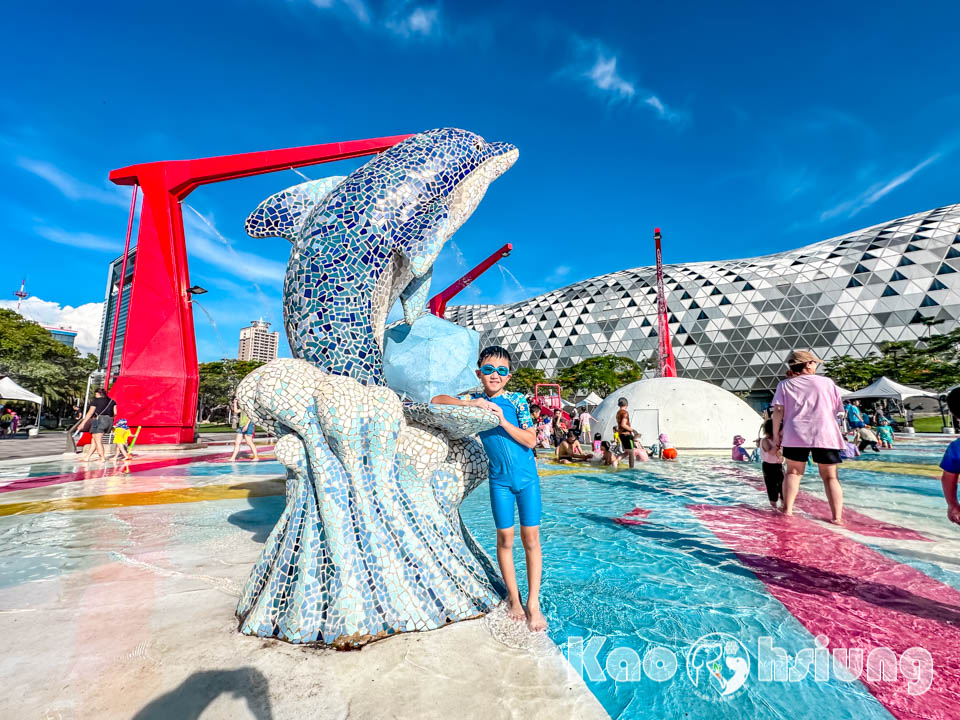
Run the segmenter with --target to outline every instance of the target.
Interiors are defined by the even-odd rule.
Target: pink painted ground
[[[870,681],[861,676],[863,683],[894,716],[903,720],[956,720],[960,715],[960,592],[825,527],[801,517],[789,517],[745,506],[727,507],[696,505],[689,507],[719,539],[732,549],[776,597],[813,635],[826,634],[831,648],[863,648],[865,654],[877,647],[889,647],[898,657],[910,647],[924,647],[933,657],[934,677],[932,685],[924,695],[910,695],[903,675],[894,681]],[[829,708],[823,708],[824,716],[830,716]]]
[[[90,479],[98,479],[116,475],[124,475],[130,473],[136,473],[199,462],[227,462],[232,452],[218,452],[205,454],[161,459],[153,459],[135,458],[129,463],[110,464],[105,466],[100,466],[94,463],[82,469],[66,473],[26,478],[12,482],[0,488],[1,493],[72,482],[80,482]],[[260,454],[273,450],[272,446],[257,449]]]
[[[640,525],[644,524],[644,519],[649,516],[651,510],[635,507],[634,509],[627,512],[622,517],[614,518],[613,522],[622,525]]]
[[[878,520],[850,508],[845,504],[843,511],[844,527],[852,532],[871,537],[932,542],[931,539],[914,530]],[[808,513],[818,519],[829,521],[831,517],[829,502],[801,489],[794,504],[796,510]],[[721,466],[714,466],[713,471],[741,480],[765,493],[765,486],[761,476],[742,470],[736,470]]]

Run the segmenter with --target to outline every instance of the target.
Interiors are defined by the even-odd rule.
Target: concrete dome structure
[[[642,442],[646,445],[652,444],[661,432],[666,433],[671,444],[680,449],[728,449],[732,447],[732,438],[738,434],[745,436],[751,449],[763,419],[744,401],[735,395],[713,384],[689,378],[650,378],[631,383],[608,396],[592,413],[596,419],[595,430],[606,440],[611,440],[618,410],[618,398],[625,397],[628,401],[632,427],[642,432]]]

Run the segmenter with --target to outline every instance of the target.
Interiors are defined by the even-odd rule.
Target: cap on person
[[[746,442],[744,437],[743,436],[738,434],[733,439],[733,444],[736,446],[742,445]]]
[[[787,366],[802,365],[811,362],[819,364],[824,362],[811,352],[804,350],[793,350],[788,356],[785,363]]]

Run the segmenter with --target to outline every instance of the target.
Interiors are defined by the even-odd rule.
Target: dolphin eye
[[[474,145],[475,149],[479,152],[483,150],[485,145],[483,140],[481,138],[477,138],[474,142]]]

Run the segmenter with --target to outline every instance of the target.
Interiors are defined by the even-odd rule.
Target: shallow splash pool
[[[813,470],[805,478],[796,518],[786,518],[769,510],[758,466],[714,458],[685,456],[675,463],[652,462],[613,472],[542,467],[544,577],[542,599],[551,635],[612,717],[787,718],[829,716],[865,718],[956,717],[960,678],[960,530],[948,522],[936,478],[861,470],[854,461],[845,465],[841,477],[846,494],[847,528],[837,528],[819,520],[828,516],[821,483]],[[840,664],[824,677],[814,669],[783,679],[800,651],[815,649],[818,635],[830,649],[879,648],[875,663],[887,647],[896,659],[898,679],[853,681]],[[740,644],[732,653],[748,659],[749,671],[740,685],[725,696],[720,693],[741,682],[718,651],[710,658],[720,662],[719,678],[710,683],[705,670],[695,683],[687,673],[689,653],[692,676],[705,667],[703,647],[715,632]],[[463,506],[463,518],[487,550],[493,552],[496,538],[483,488]],[[521,590],[525,594],[521,551],[517,551]],[[640,662],[650,652],[650,674]],[[930,687],[922,692],[930,669]]]
[[[805,479],[795,519],[770,512],[757,465],[686,453],[673,464],[655,461],[616,471],[542,465],[544,577],[542,600],[550,634],[612,718],[820,718],[955,718],[960,692],[960,529],[947,521],[935,465],[946,444],[913,443],[842,465],[841,476],[846,497],[846,526],[840,529],[822,521],[827,512],[821,484],[812,470]],[[283,507],[282,468],[275,462],[229,464],[223,455],[157,460],[139,457],[127,475],[94,467],[79,474],[71,463],[1,466],[0,478],[0,590],[10,597],[75,585],[85,594],[87,577],[148,567],[162,578],[180,573],[235,595],[248,569],[249,559],[239,562],[229,580],[206,568],[191,570],[201,555],[219,563],[245,542],[262,543]],[[813,652],[818,635],[831,650],[878,651],[888,678],[853,680],[828,660],[826,678],[794,662]],[[495,537],[486,488],[482,487],[462,505],[463,520],[491,555]],[[526,593],[520,542],[516,546],[521,589]],[[61,672],[52,655],[48,672]]]

